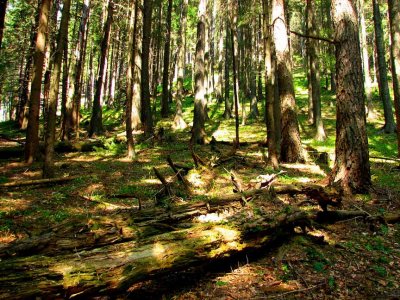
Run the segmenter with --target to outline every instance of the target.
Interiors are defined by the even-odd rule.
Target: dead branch
[[[74,180],[80,177],[81,176],[71,176],[69,177],[55,178],[31,180],[19,182],[15,181],[6,183],[0,184],[0,188],[8,188],[25,186],[34,185],[51,184],[55,184],[62,183]]]

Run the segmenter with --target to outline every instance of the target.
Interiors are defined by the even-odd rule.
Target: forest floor
[[[154,299],[392,299],[400,299],[400,224],[374,226],[359,217],[318,228],[311,228],[305,233],[298,233],[261,249],[221,260],[216,264],[198,266],[133,285],[129,290],[111,298]],[[19,187],[0,191],[0,252],[8,245],[27,238],[42,235],[57,227],[75,223],[74,229],[85,226],[90,227],[94,234],[115,221],[120,213],[138,209],[140,200],[143,209],[157,205],[167,208],[170,202],[156,200],[162,186],[152,170],[154,166],[171,182],[177,181],[166,160],[169,155],[175,163],[194,166],[188,145],[190,130],[172,132],[169,121],[158,122],[158,128],[164,127],[164,134],[154,141],[145,141],[137,145],[138,159],[134,162],[125,159],[125,144],[114,140],[116,136],[124,131],[121,125],[111,126],[103,140],[106,146],[87,153],[78,152],[58,154],[56,158],[57,177],[78,176],[75,180],[61,184]],[[265,139],[265,128],[261,118],[257,120],[248,120],[246,125],[240,126],[241,142],[249,142],[236,151],[237,157],[211,170],[199,168],[189,172],[187,178],[193,187],[193,195],[188,195],[181,186],[175,190],[174,204],[199,201],[209,196],[215,197],[232,193],[232,186],[228,170],[234,170],[246,186],[250,184],[260,175],[277,173],[265,164],[266,149],[260,143]],[[379,157],[370,159],[373,184],[369,195],[356,195],[343,202],[343,209],[364,211],[372,215],[378,215],[387,212],[400,212],[400,171],[398,162],[381,158],[393,158],[396,154],[395,136],[380,134],[381,118],[369,122],[370,157]],[[317,182],[324,178],[332,165],[335,136],[334,108],[329,105],[333,100],[328,93],[323,98],[324,120],[328,138],[325,142],[313,141],[313,128],[306,123],[306,110],[299,110],[299,116],[303,143],[329,155],[329,164],[322,164],[311,160],[305,164],[281,164],[281,170],[287,171],[278,178],[280,183]],[[26,166],[18,159],[0,159],[0,183],[41,179],[41,162]],[[221,119],[221,110],[215,105],[210,108],[211,120],[206,131],[218,141],[231,142],[234,136],[234,121]],[[195,146],[196,153],[206,161],[215,160],[231,151],[231,145],[218,143],[214,145]],[[23,137],[23,133],[13,129],[13,123],[0,123],[0,130],[15,138]],[[19,146],[14,142],[0,138],[0,148]],[[266,209],[269,204],[258,201],[251,205],[253,210]],[[299,199],[287,196],[278,196],[282,202],[290,205]],[[305,104],[306,95],[300,91],[296,91],[300,107]],[[190,122],[190,112],[184,116]],[[130,195],[126,198],[121,198],[117,195]],[[95,299],[108,299],[104,296]],[[189,99],[188,107],[193,102]]]

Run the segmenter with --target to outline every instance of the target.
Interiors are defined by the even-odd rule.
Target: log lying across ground
[[[243,251],[262,247],[280,237],[290,234],[295,226],[304,226],[313,222],[333,221],[357,217],[367,217],[367,213],[361,211],[351,212],[290,209],[284,209],[283,205],[275,212],[260,212],[252,219],[243,210],[254,211],[249,207],[242,207],[240,200],[251,195],[264,195],[263,201],[274,201],[272,193],[265,190],[247,191],[219,199],[212,199],[208,202],[184,205],[170,211],[152,210],[136,212],[123,212],[110,218],[112,226],[102,234],[83,228],[67,236],[60,224],[59,234],[63,233],[64,237],[57,235],[57,230],[42,240],[51,249],[64,246],[69,251],[53,252],[40,251],[40,236],[31,245],[37,244],[39,254],[31,256],[2,257],[0,261],[0,298],[29,298],[37,296],[66,297],[84,298],[93,295],[109,294],[114,291],[125,290],[134,283],[199,263],[209,262]],[[222,216],[227,209],[232,213],[225,213],[225,219],[221,222],[193,222],[192,217],[220,210]],[[11,251],[18,255],[18,246],[24,243],[17,243]],[[301,193],[300,189],[290,188],[292,192]],[[29,246],[24,248],[29,252],[35,249]],[[8,249],[0,249],[3,254]],[[86,247],[81,246],[87,241]]]
[[[30,180],[24,181],[14,181],[1,184],[0,185],[0,189],[5,188],[19,187],[33,185],[51,184],[55,184],[62,183],[74,180],[80,177],[81,176],[72,176],[68,177],[53,178],[45,179]]]

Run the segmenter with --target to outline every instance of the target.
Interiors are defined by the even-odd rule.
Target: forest
[[[400,0],[0,0],[0,299],[400,299]]]

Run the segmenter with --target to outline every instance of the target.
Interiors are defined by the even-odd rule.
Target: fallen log
[[[56,178],[42,179],[23,181],[16,181],[0,184],[0,188],[6,188],[19,187],[33,185],[51,184],[55,184],[62,183],[74,180],[80,177],[81,176],[72,176],[68,177]]]

